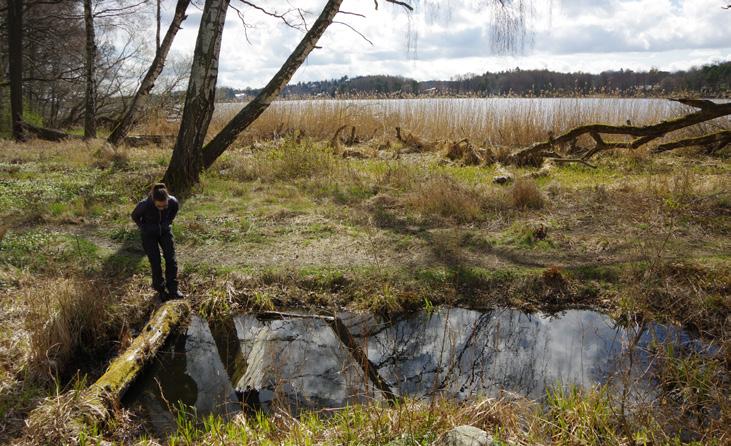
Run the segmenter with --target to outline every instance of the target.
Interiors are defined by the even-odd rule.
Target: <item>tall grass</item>
[[[558,134],[579,125],[598,122],[619,125],[629,121],[633,124],[649,124],[687,113],[691,108],[661,99],[575,98],[548,99],[505,98],[470,99],[345,100],[276,101],[242,136],[242,142],[265,140],[293,132],[298,132],[318,140],[329,140],[340,126],[354,126],[359,138],[383,140],[394,137],[394,127],[399,126],[429,140],[453,140],[465,138],[486,146],[524,146],[547,138],[549,133]],[[242,104],[218,104],[209,132],[212,137],[241,108]],[[175,134],[177,123],[152,119],[144,122],[138,130],[142,133]],[[729,126],[729,119],[723,119],[712,125]],[[687,133],[695,135],[700,129],[688,129]]]
[[[107,328],[109,321],[110,299],[90,282],[75,278],[59,278],[52,281],[45,277],[34,286],[23,289],[25,300],[29,305],[29,311],[26,317],[25,328],[30,334],[30,349],[29,366],[33,374],[40,378],[52,378],[67,371],[71,361],[80,349],[85,348],[93,349],[104,339],[108,339]]]

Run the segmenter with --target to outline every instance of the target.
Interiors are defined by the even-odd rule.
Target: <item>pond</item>
[[[424,311],[395,320],[386,320],[375,315],[343,313],[333,317],[279,314],[241,315],[228,322],[210,327],[205,320],[194,316],[186,332],[173,339],[126,397],[126,403],[143,407],[150,421],[161,431],[171,431],[175,425],[170,408],[180,402],[195,407],[199,416],[212,413],[230,416],[247,408],[268,411],[276,405],[296,413],[304,409],[340,408],[348,404],[406,396],[418,398],[447,397],[459,400],[481,396],[517,396],[541,400],[553,386],[588,386],[607,383],[619,393],[626,384],[629,398],[649,397],[657,391],[648,371],[652,362],[651,348],[667,342],[695,350],[706,348],[698,340],[676,327],[653,324],[628,328],[617,325],[608,315],[588,310],[568,310],[555,315],[538,313],[530,314],[514,309],[499,309],[483,312],[457,308],[439,308],[429,312]]]

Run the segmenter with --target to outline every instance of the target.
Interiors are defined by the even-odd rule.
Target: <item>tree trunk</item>
[[[85,103],[84,134],[84,139],[96,138],[96,95],[95,72],[95,67],[97,47],[95,41],[95,35],[92,6],[92,0],[84,0],[84,13],[86,40],[86,51],[85,70],[86,80]]]
[[[177,195],[186,196],[193,184],[197,183],[203,166],[201,148],[213,113],[221,39],[229,0],[206,0],[200,24],[179,132],[171,160],[163,180]]]
[[[162,42],[156,52],[155,56],[149,69],[142,81],[139,88],[121,119],[110,135],[107,141],[114,146],[119,145],[124,139],[134,124],[134,119],[141,100],[149,94],[163,69],[166,59],[175,37],[183,22],[187,17],[185,13],[191,0],[178,0],[174,16]]]
[[[9,60],[9,70],[11,113],[12,129],[13,136],[16,140],[20,141],[24,140],[24,136],[22,124],[23,106],[23,91],[22,87],[23,69],[23,56],[22,52],[23,44],[23,0],[9,0],[7,7],[7,24]]]
[[[296,71],[315,47],[318,41],[338,13],[342,0],[329,0],[316,21],[280,69],[260,93],[235,116],[203,149],[204,168],[209,168],[215,161],[233,142],[235,138],[263,113],[291,79]]]
[[[160,37],[161,27],[161,0],[157,0],[156,9],[156,54],[159,53],[161,45]],[[176,12],[177,14],[177,7]]]

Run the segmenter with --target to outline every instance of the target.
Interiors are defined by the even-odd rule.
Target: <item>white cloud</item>
[[[338,20],[352,25],[373,42],[372,46],[345,25],[334,24],[328,29],[314,52],[296,74],[294,81],[329,79],[345,75],[378,74],[402,75],[420,80],[443,79],[469,72],[497,71],[516,67],[595,72],[610,69],[628,68],[638,70],[654,67],[671,70],[686,69],[693,65],[731,59],[731,11],[721,10],[719,0],[554,0],[550,2],[536,0],[529,22],[533,44],[520,54],[499,56],[493,53],[491,42],[491,16],[489,12],[457,5],[476,2],[467,0],[420,1],[431,6],[429,13],[407,14],[400,8],[380,2],[381,7],[375,12],[372,0],[345,0],[342,9],[367,16],[339,15]],[[248,30],[250,45],[235,11],[229,11],[222,43],[219,84],[236,87],[261,86],[275,73],[303,35],[273,19],[247,9],[236,0],[231,4],[240,7],[254,28]],[[201,11],[192,7],[173,49],[180,54],[192,55]],[[310,11],[309,22],[313,22],[325,2],[321,0],[279,0],[266,2],[267,7],[283,11],[292,4]],[[407,52],[408,38],[416,38],[416,53]],[[172,1],[166,9],[173,10]]]

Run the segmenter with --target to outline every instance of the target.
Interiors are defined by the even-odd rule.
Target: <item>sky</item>
[[[310,81],[375,74],[399,75],[419,80],[448,79],[469,73],[494,72],[517,68],[591,72],[620,69],[645,70],[653,68],[674,71],[714,62],[731,60],[731,10],[721,9],[728,1],[718,0],[533,0],[525,10],[525,38],[522,46],[508,53],[498,52],[494,43],[494,0],[417,0],[417,10],[412,13],[381,0],[379,9],[375,11],[373,0],[344,0],[341,10],[361,14],[365,17],[341,13],[320,40],[319,45],[295,75],[293,82]],[[279,68],[303,35],[302,31],[289,28],[279,20],[262,14],[244,5],[238,0],[231,0],[231,5],[242,11],[248,27],[246,31],[234,8],[228,11],[222,44],[218,85],[237,88],[262,87]],[[192,57],[201,15],[201,6],[192,6],[171,51],[178,57]],[[314,22],[326,0],[261,0],[258,4],[281,13],[296,7],[301,8],[308,23]],[[163,30],[167,25],[174,9],[174,0],[165,0],[163,4]],[[293,11],[289,17],[295,21],[299,16]]]

